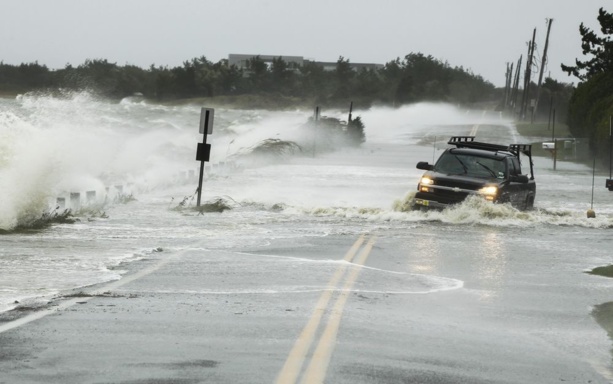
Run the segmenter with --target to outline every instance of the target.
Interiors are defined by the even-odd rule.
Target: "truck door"
[[[512,205],[518,208],[523,208],[525,202],[528,194],[528,185],[524,183],[509,181],[509,195]],[[521,175],[521,167],[519,161],[515,156],[507,158],[508,163],[509,177],[510,178]]]

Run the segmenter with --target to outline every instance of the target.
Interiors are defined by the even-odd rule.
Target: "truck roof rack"
[[[458,148],[467,148],[480,149],[494,151],[509,151],[509,147],[502,145],[478,142],[474,141],[475,137],[473,136],[452,136],[447,144],[454,145]]]
[[[474,141],[475,136],[452,136],[447,144],[454,145],[459,148],[468,148],[481,149],[495,151],[505,151],[510,152],[516,155],[522,153],[528,156],[531,156],[531,144],[511,144],[507,146],[503,145],[479,142]]]
[[[533,172],[533,164],[531,150],[532,144],[511,144],[507,146],[503,145],[479,142],[474,141],[475,136],[452,136],[448,142],[449,145],[453,145],[459,148],[466,148],[479,149],[493,151],[503,151],[510,152],[518,158],[520,158],[520,152],[529,157],[531,175],[531,179],[534,179]]]

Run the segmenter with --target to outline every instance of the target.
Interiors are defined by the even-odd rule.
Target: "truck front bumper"
[[[424,208],[443,209],[449,207],[449,204],[446,204],[438,202],[437,201],[418,198],[414,198],[414,207],[419,208],[423,207]]]

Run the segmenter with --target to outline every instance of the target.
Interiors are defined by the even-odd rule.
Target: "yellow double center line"
[[[299,336],[290,352],[286,361],[276,380],[277,384],[291,384],[296,383],[315,337],[319,325],[331,299],[341,282],[342,278],[346,276],[343,286],[329,316],[327,324],[311,357],[310,363],[303,374],[301,382],[310,384],[323,383],[332,353],[334,348],[343,310],[353,286],[374,245],[375,239],[371,239],[366,243],[357,257],[358,252],[366,240],[363,234],[353,245],[344,257],[344,261],[360,266],[352,269],[347,275],[347,264],[343,264],[338,268],[328,284],[328,288],[322,294],[309,321]]]
[[[472,128],[471,132],[470,132],[469,136],[476,136],[477,134],[478,128],[479,130],[480,122],[479,124],[475,124]],[[486,111],[484,110],[482,114],[481,118],[484,118]]]

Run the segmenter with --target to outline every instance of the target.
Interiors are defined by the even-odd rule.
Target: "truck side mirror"
[[[416,167],[417,169],[426,170],[431,170],[435,167],[427,162],[421,161],[422,162],[418,162]]]

